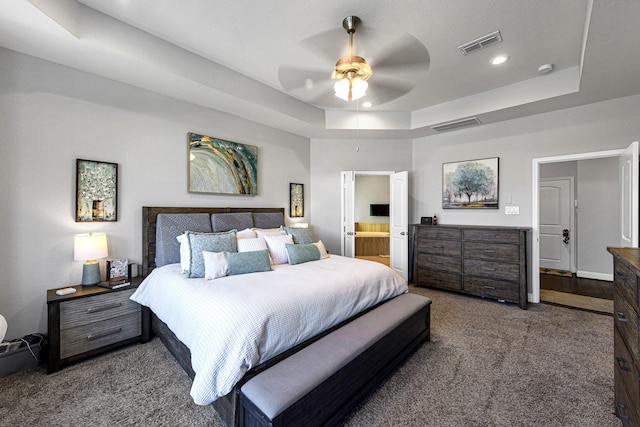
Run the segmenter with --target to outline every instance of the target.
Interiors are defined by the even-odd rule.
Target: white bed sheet
[[[193,369],[195,373],[191,394],[195,404],[206,405],[227,394],[249,369],[373,305],[408,291],[407,282],[398,274],[383,264],[333,255],[326,259],[295,265],[275,265],[273,271],[232,276],[211,280],[188,278],[180,272],[180,264],[172,264],[154,269],[133,294],[131,299],[152,309],[155,313],[191,351]]]

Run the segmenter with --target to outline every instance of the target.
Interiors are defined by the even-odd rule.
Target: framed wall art
[[[76,161],[76,222],[113,221],[117,221],[117,187],[118,165],[115,163],[78,159]]]
[[[194,133],[188,133],[188,192],[245,195],[257,196],[257,147],[250,145],[233,142]]]
[[[447,163],[443,163],[443,176],[442,205],[443,209],[498,209],[499,158],[493,158]]]
[[[304,185],[297,183],[290,183],[290,218],[303,217],[304,215]]]

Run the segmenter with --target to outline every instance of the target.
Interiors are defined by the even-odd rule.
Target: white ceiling
[[[434,134],[431,125],[476,116],[484,124],[640,93],[640,0],[402,0],[305,1],[179,0],[1,0],[0,5],[0,46],[109,78],[308,137],[352,137],[356,128],[363,138],[409,138]],[[349,38],[342,26],[342,18],[356,14],[363,22],[354,37],[354,53],[364,57],[374,68],[367,97],[374,105],[367,109],[354,102],[341,101],[331,95],[330,75],[336,61],[346,53]],[[463,56],[457,47],[499,29],[504,41]],[[408,59],[401,46],[407,41],[429,60],[416,66],[402,63],[394,68],[390,62]],[[413,88],[404,96],[385,91],[385,87],[406,85]],[[510,60],[499,67],[488,63],[497,54],[509,54]],[[299,69],[300,89],[280,83],[284,75],[289,83],[299,77],[290,70]],[[549,74],[538,74],[538,66],[550,63],[555,69]]]

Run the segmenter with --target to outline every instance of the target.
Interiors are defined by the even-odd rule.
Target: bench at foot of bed
[[[346,415],[382,380],[396,367],[419,345],[430,338],[430,299],[416,294],[403,294],[363,315],[255,376],[241,387],[239,426],[311,426],[335,424]]]

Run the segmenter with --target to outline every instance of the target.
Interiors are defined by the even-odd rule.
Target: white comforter
[[[191,351],[193,369],[196,373],[190,394],[196,404],[205,405],[230,392],[234,386],[249,369],[375,304],[408,291],[406,280],[383,264],[333,255],[326,259],[291,266],[287,264],[274,266],[273,271],[224,277],[216,280],[190,279],[180,273],[180,264],[173,264],[154,269],[133,294],[131,299],[152,309],[155,313]]]

